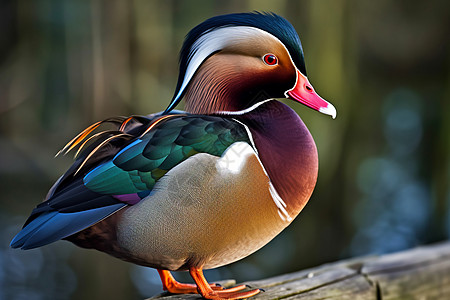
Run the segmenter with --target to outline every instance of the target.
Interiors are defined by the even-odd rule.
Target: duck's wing
[[[34,209],[22,229],[11,242],[11,246],[15,248],[29,249],[41,246],[62,239],[80,231],[98,222],[126,206],[135,204],[150,194],[156,182],[171,169],[193,155],[203,153],[220,156],[234,143],[240,141],[251,142],[243,125],[233,119],[211,116],[178,114],[136,119],[123,119],[117,131],[97,136],[97,140],[82,152],[74,164],[58,181],[51,189],[46,200]],[[73,142],[82,144],[81,136],[86,139],[90,132],[86,131],[69,143],[66,149],[73,149]]]

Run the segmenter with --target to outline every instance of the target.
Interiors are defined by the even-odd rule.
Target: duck
[[[32,249],[65,239],[80,247],[99,250],[127,262],[157,269],[164,290],[173,294],[199,293],[204,299],[243,299],[259,294],[259,289],[250,290],[244,285],[226,288],[206,280],[203,271],[233,263],[253,253],[268,243],[292,222],[309,200],[317,181],[318,169],[317,147],[309,131],[297,113],[279,100],[287,98],[335,118],[336,108],[317,94],[307,77],[303,51],[299,36],[288,20],[274,13],[250,12],[215,16],[199,24],[187,34],[180,53],[178,82],[172,100],[165,111],[145,116],[115,117],[94,123],[71,140],[58,154],[77,150],[74,162],[50,189],[44,200],[34,208],[21,230],[11,241],[11,248]],[[188,271],[196,284],[181,283],[175,280],[171,271]],[[185,111],[175,109],[182,99],[185,103]]]

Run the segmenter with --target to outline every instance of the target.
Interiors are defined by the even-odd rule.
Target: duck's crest
[[[292,25],[288,21],[282,17],[273,13],[259,12],[254,12],[250,13],[241,13],[222,15],[213,17],[196,26],[187,34],[180,53],[180,70],[176,89],[172,100],[165,112],[166,113],[173,109],[178,103],[184,95],[186,88],[196,69],[192,70],[187,70],[195,55],[200,49],[199,45],[202,38],[218,29],[227,28],[234,28],[239,31],[239,27],[248,27],[260,29],[276,37],[284,44],[297,68],[306,76],[306,70],[302,48],[299,36]],[[197,64],[201,63],[207,58],[220,50],[220,41],[221,37],[219,34],[215,39],[214,47],[210,47],[207,52]]]

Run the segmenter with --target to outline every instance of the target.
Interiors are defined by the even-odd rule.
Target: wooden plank
[[[365,263],[362,269],[362,273],[373,274],[380,272],[386,272],[387,270],[402,269],[415,268],[416,266],[435,263],[437,261],[446,260],[450,259],[450,241],[445,243],[442,243],[431,246],[420,247],[409,250],[391,254],[379,257],[375,260]]]
[[[257,296],[257,299],[275,299],[279,298],[296,299],[376,299],[370,295],[375,295],[375,287],[370,284],[364,277],[353,270],[346,268],[335,268],[320,272],[311,277],[307,277],[301,280],[297,280],[267,288],[265,292]]]
[[[261,285],[257,282],[251,283],[246,283],[253,288],[262,288],[266,291],[257,297],[263,300],[289,297],[304,293],[308,293],[310,291],[318,289],[324,286],[331,285],[336,282],[342,281],[348,278],[354,277],[357,273],[355,271],[347,268],[339,268],[335,269],[332,269],[314,274],[314,276],[304,276],[303,278],[292,280],[288,280],[284,282],[269,286]]]
[[[324,286],[318,288],[307,292],[298,294],[286,299],[320,299],[365,300],[376,300],[376,287],[369,283],[363,276],[359,275],[353,277]]]
[[[360,270],[366,275],[369,280],[377,284],[379,287],[380,296],[384,299],[397,299],[401,298],[414,299],[450,299],[450,244],[446,243],[432,247],[423,247],[404,252],[402,252],[381,257],[375,261],[369,262]]]
[[[254,288],[261,288],[265,291],[252,298],[264,300],[285,298],[290,299],[347,299],[351,300],[382,299],[450,299],[450,241],[439,244],[426,246],[388,255],[357,258],[327,264],[314,268],[261,280],[244,283]],[[200,299],[200,295],[174,295],[162,294],[150,299]],[[232,285],[233,281],[227,283]]]

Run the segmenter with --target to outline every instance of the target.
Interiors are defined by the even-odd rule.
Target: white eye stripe
[[[185,89],[189,83],[196,71],[206,58],[207,58],[212,54],[226,47],[240,42],[256,35],[265,35],[277,40],[284,47],[290,58],[293,65],[295,65],[288,50],[280,40],[271,34],[258,28],[246,26],[236,26],[234,27],[223,27],[208,31],[197,39],[193,44],[190,52],[188,56],[188,65],[180,88],[173,102],[179,100]]]

